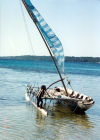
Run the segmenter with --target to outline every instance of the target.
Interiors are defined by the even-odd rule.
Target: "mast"
[[[37,24],[36,25],[36,26],[41,35],[42,38],[50,54],[55,66],[60,78],[64,88],[67,96],[68,96],[68,93],[64,82],[61,74],[58,68],[54,57],[53,56],[51,51],[50,48],[49,48],[47,43],[45,39],[44,38],[44,37],[41,32]]]
[[[68,95],[68,93],[64,82],[61,74],[59,70],[54,57],[49,47],[47,42],[44,37],[38,25],[38,24],[35,23],[37,23],[35,19],[32,17],[32,13],[30,9],[28,7],[24,0],[22,0],[23,3],[26,9],[32,20],[35,24],[43,40],[46,46],[53,61],[57,71],[61,80],[63,86],[65,90],[67,97]]]

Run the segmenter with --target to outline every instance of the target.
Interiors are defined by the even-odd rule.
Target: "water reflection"
[[[92,133],[94,126],[94,125],[90,120],[89,116],[86,114],[75,114],[70,111],[71,110],[66,109],[66,107],[59,105],[52,106],[52,105],[48,107],[47,112],[48,110],[48,116],[45,116],[38,110],[32,105],[30,104],[31,105],[27,105],[27,108],[30,113],[32,113],[32,115],[29,120],[31,121],[31,125],[28,126],[31,127],[32,131],[31,132],[33,138],[34,136],[34,139],[47,140],[60,140],[73,139],[75,140],[79,138],[84,139],[85,134],[86,136],[87,137],[93,137],[89,135]]]
[[[60,122],[64,122],[64,123],[77,125],[87,129],[91,128],[95,127],[94,126],[93,122],[91,122],[89,117],[86,113],[82,114],[76,114],[71,111],[65,107],[60,105],[55,105],[55,106],[48,109],[48,115],[49,119],[51,116],[52,120],[54,120],[59,124]],[[40,113],[42,112],[37,111],[36,119],[39,124],[42,124],[46,117],[42,114]]]

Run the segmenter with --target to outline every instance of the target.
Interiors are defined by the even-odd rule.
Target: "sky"
[[[64,50],[65,57],[66,56],[85,56],[100,57],[100,0],[31,0],[33,4],[38,10],[52,29],[54,32],[58,37],[62,43]],[[20,0],[0,0],[0,56],[8,56],[29,55],[48,55],[45,45],[42,40],[35,26],[32,22]]]

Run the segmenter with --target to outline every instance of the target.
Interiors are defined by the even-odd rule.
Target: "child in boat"
[[[46,90],[46,86],[44,85],[43,85],[42,84],[41,89],[38,94],[37,97],[37,106],[42,108],[43,103],[43,99],[42,98],[44,95]]]

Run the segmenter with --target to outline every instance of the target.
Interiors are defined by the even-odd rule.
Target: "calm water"
[[[67,71],[69,79],[71,80],[72,86],[74,89],[90,96],[95,100],[95,105],[83,115],[74,114],[65,108],[62,108],[62,106],[54,106],[47,117],[44,116],[39,112],[33,106],[26,103],[24,96],[26,90],[25,88],[27,84],[34,84],[36,87],[42,84],[46,84],[48,86],[52,82],[59,79],[51,62],[29,61],[4,60],[0,60],[0,140],[77,140],[81,139],[82,140],[100,140],[100,134],[99,136],[100,128],[100,64],[92,63],[65,63],[65,70]]]

